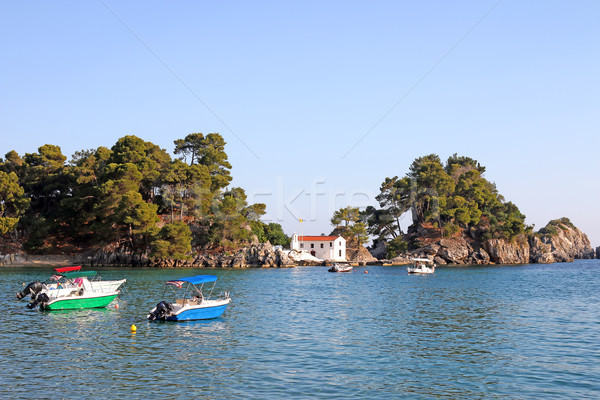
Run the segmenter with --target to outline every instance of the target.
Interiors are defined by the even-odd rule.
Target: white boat
[[[216,283],[217,277],[213,275],[199,275],[165,282],[164,296],[168,288],[172,289],[173,293],[176,298],[174,302],[162,301],[157,304],[148,314],[147,319],[151,321],[184,321],[216,318],[223,314],[227,306],[231,300],[228,292],[226,292],[216,299],[211,299],[212,292]],[[214,282],[209,294],[206,297],[203,292],[204,283]]]
[[[80,272],[78,267],[57,269],[58,275],[54,275],[50,279],[54,283],[48,283],[36,281],[29,284],[21,291],[17,293],[17,298],[21,299],[29,295],[31,296],[31,302],[26,306],[32,309],[38,306],[42,309],[49,310],[55,310],[105,307],[116,298],[119,293],[119,287],[125,283],[125,279],[114,281],[103,281],[97,277],[95,271]]]
[[[431,274],[435,272],[435,265],[433,261],[429,259],[423,258],[412,258],[413,264],[407,268],[408,274]]]
[[[353,269],[353,267],[348,265],[349,266],[343,266],[337,263],[334,263],[332,267],[327,270],[330,272],[351,272]]]

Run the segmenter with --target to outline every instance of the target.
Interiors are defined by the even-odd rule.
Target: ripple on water
[[[190,271],[127,269],[101,271],[105,278],[128,278],[130,296],[119,301],[119,309],[84,310],[46,313],[28,310],[13,297],[20,284],[49,275],[46,269],[4,268],[0,304],[7,317],[0,321],[0,384],[11,391],[11,398],[57,397],[146,398],[150,393],[155,397],[240,398],[455,398],[595,398],[600,391],[600,352],[597,346],[600,338],[598,262],[585,262],[553,266],[439,268],[433,276],[408,276],[404,267],[369,267],[369,275],[359,269],[353,274],[332,274],[317,266],[284,270]],[[233,301],[221,319],[180,323],[148,323],[144,315],[161,299],[161,281],[196,273],[215,273],[221,276],[218,288],[233,292]],[[130,324],[137,324],[137,334],[129,333]]]

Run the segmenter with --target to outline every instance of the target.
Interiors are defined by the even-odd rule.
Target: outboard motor
[[[33,309],[37,307],[37,306],[41,304],[46,303],[50,300],[46,293],[40,293],[34,300],[27,305],[28,309]]]
[[[157,319],[165,319],[170,313],[173,309],[173,308],[172,304],[165,301],[160,301],[156,306],[154,310],[148,316],[148,320],[153,321]]]
[[[16,296],[18,300],[20,300],[29,295],[32,295],[32,298],[43,289],[44,283],[37,281],[35,281],[30,283],[21,291],[17,292]]]

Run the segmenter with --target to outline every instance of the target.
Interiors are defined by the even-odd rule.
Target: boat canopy
[[[423,262],[432,262],[434,261],[426,258],[413,258],[410,260],[414,261]]]
[[[79,271],[81,268],[81,266],[74,266],[70,267],[65,267],[55,268],[55,271],[58,273],[62,273],[75,271]]]
[[[68,279],[70,279],[82,277],[87,277],[94,276],[96,275],[96,271],[76,271],[74,272],[68,272],[61,274],[63,276]]]
[[[181,286],[176,283],[181,282],[188,282],[192,284],[199,284],[209,282],[213,282],[217,280],[217,276],[213,275],[199,275],[191,277],[183,278],[182,278],[175,280],[170,281],[166,282],[169,284],[173,284],[180,287]]]

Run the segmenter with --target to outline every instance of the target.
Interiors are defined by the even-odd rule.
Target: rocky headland
[[[597,257],[599,248],[595,251],[591,246],[587,235],[577,228],[566,217],[550,222],[537,232],[528,234],[521,234],[511,240],[499,239],[478,240],[477,231],[471,230],[457,236],[433,241],[427,245],[405,253],[393,259],[382,262],[392,264],[404,264],[409,263],[411,258],[419,257],[430,258],[440,265],[452,264],[456,265],[515,264],[538,263],[571,262],[575,259],[592,259]],[[379,255],[385,252],[382,244],[372,250],[372,253]]]

